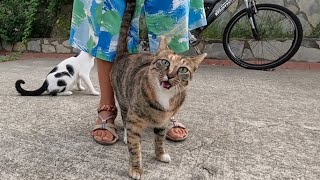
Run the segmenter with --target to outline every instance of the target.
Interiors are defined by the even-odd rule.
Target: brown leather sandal
[[[92,130],[91,134],[94,140],[98,143],[102,145],[111,145],[117,142],[119,138],[119,137],[116,132],[117,130],[116,126],[114,124],[110,123],[108,123],[109,120],[113,120],[116,118],[117,114],[117,110],[116,106],[112,105],[101,105],[97,110],[98,114],[98,118],[102,119],[101,120],[101,124],[97,125],[95,125],[93,130]],[[97,130],[106,130],[110,132],[114,137],[112,141],[108,142],[102,141],[100,141],[94,138],[93,133],[93,132]],[[105,118],[104,117],[103,119],[99,113],[103,111],[115,112],[112,114]]]
[[[176,120],[174,119],[176,118],[172,117],[170,119],[170,124],[169,124],[167,133],[168,133],[169,130],[173,128],[179,128],[186,129],[186,135],[184,137],[180,138],[171,138],[173,137],[168,136],[168,134],[166,134],[166,139],[170,140],[171,141],[177,142],[185,140],[188,136],[188,131],[184,125]]]

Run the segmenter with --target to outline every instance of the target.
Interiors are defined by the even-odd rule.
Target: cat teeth
[[[162,81],[161,84],[162,87],[166,89],[169,89],[173,86],[167,81]]]

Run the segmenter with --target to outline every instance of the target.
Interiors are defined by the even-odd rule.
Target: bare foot
[[[173,140],[175,140],[180,141],[178,140],[183,139],[187,136],[188,132],[187,129],[179,127],[175,127],[171,128],[167,133],[167,137],[168,136]]]

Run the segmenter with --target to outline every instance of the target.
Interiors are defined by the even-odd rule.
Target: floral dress
[[[139,24],[141,24],[142,17],[145,21],[150,49],[152,53],[156,52],[159,42],[159,36],[164,34],[169,40],[169,48],[178,53],[188,50],[189,46],[188,31],[192,29],[206,25],[205,13],[203,6],[203,0],[137,0],[135,12],[130,29],[128,47],[130,53],[137,53],[139,50]],[[125,0],[74,0],[72,19],[69,42],[73,47],[86,52],[97,58],[111,62],[115,59],[116,49],[123,14],[125,10]]]

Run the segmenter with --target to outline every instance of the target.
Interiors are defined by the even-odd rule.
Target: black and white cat
[[[89,76],[91,70],[94,65],[94,57],[87,53],[82,50],[79,55],[65,59],[54,68],[47,76],[45,81],[42,86],[38,89],[33,91],[28,91],[23,89],[20,85],[26,83],[22,80],[17,80],[15,84],[16,90],[23,96],[38,96],[42,94],[46,91],[50,95],[56,96],[57,95],[72,95],[71,90],[76,84],[80,91],[85,89],[81,84],[81,80],[86,84],[93,95],[99,95],[100,93],[95,90],[93,86]]]

